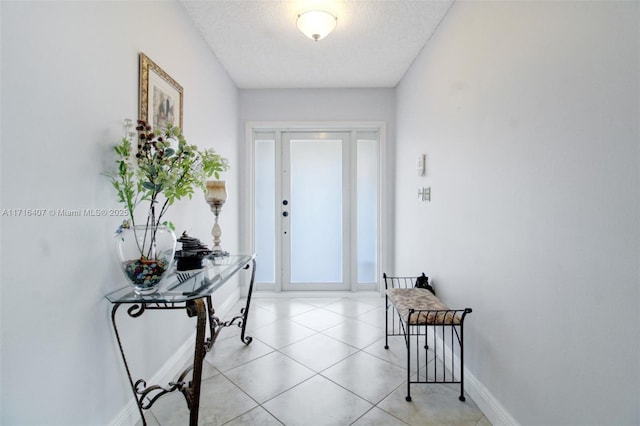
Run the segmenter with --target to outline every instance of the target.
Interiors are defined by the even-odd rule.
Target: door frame
[[[352,271],[349,279],[351,292],[371,291],[382,292],[381,279],[382,272],[388,267],[390,253],[387,249],[389,245],[389,219],[388,198],[389,188],[387,152],[386,123],[381,121],[250,121],[245,124],[244,164],[245,170],[244,176],[245,182],[244,200],[241,219],[244,232],[241,232],[241,241],[246,252],[255,253],[255,246],[253,238],[255,229],[253,214],[254,208],[254,171],[255,167],[252,142],[254,132],[320,132],[325,131],[348,132],[369,132],[374,131],[378,133],[378,195],[377,199],[378,217],[377,223],[378,231],[376,282],[368,284],[357,284],[357,271]],[[271,291],[279,293],[283,291],[281,283],[273,284],[256,283],[255,291]],[[276,151],[281,153],[280,138],[276,137]],[[280,259],[276,258],[276,269],[282,268]],[[355,193],[351,193],[351,202],[355,204]],[[276,199],[280,199],[281,195],[276,188]],[[352,245],[351,257],[358,254],[353,252],[355,245]],[[276,223],[276,233],[281,231]],[[356,230],[351,229],[352,238]],[[261,261],[257,258],[257,268]],[[275,155],[278,163],[279,155]],[[280,246],[275,248],[280,251]],[[277,169],[281,166],[277,164]],[[313,292],[304,292],[308,294]]]

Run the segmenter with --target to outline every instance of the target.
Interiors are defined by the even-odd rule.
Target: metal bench
[[[473,311],[469,308],[459,309],[449,309],[429,289],[414,287],[419,277],[392,277],[384,275],[386,293],[385,338],[385,349],[389,348],[389,336],[404,336],[407,353],[407,401],[411,401],[411,384],[420,383],[449,383],[460,384],[460,401],[465,401],[464,390],[464,350],[463,327],[465,316]],[[415,375],[412,380],[412,356],[415,364]],[[391,306],[396,313],[388,313]],[[423,274],[421,278],[429,280]]]

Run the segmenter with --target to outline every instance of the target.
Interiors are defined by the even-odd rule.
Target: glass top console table
[[[111,317],[113,327],[124,364],[143,424],[147,425],[143,411],[148,409],[163,395],[178,390],[183,393],[190,412],[189,425],[196,426],[198,422],[200,391],[202,368],[205,355],[213,346],[221,330],[225,327],[235,325],[241,328],[240,340],[245,344],[251,344],[252,338],[244,335],[250,306],[256,267],[255,255],[232,255],[221,257],[210,257],[204,260],[202,269],[187,271],[172,271],[160,284],[159,291],[150,295],[137,295],[129,284],[104,296],[113,304]],[[183,371],[175,382],[170,382],[165,388],[158,385],[148,385],[143,378],[134,382],[125,354],[116,320],[116,314],[121,305],[130,305],[126,312],[132,318],[140,317],[146,310],[162,310],[185,309],[188,316],[197,318],[196,333],[194,348],[193,364]],[[245,307],[241,309],[239,314],[225,322],[216,316],[210,295],[241,270],[252,269]],[[186,384],[185,378],[192,371],[192,380]]]

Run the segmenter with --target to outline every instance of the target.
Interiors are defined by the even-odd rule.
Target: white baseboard
[[[489,421],[494,425],[509,425],[518,426],[519,424],[516,420],[505,408],[500,402],[465,365],[464,370],[464,387],[465,391],[477,405]],[[449,360],[452,355],[451,348],[445,344],[440,336],[436,336],[437,345],[444,345],[445,349],[445,357]],[[459,381],[459,369],[460,361],[458,355],[453,354],[454,364],[454,377]],[[435,356],[442,360],[442,355],[439,351]]]
[[[465,388],[470,396],[493,425],[512,425],[516,426],[520,424],[516,420],[484,385],[465,367]]]
[[[194,351],[195,332],[194,331],[176,351],[153,376],[148,382],[151,384],[166,384],[175,379],[176,373],[193,357]],[[132,396],[130,400],[126,405],[114,418],[109,424],[111,426],[134,426],[141,421],[136,401]],[[216,313],[220,318],[224,318],[231,308],[238,300],[238,294],[233,294],[222,304],[216,307]],[[130,393],[131,391],[128,387],[126,392]]]

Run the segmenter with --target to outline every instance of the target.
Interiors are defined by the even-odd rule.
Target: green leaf
[[[175,201],[187,197],[192,198],[195,188],[204,189],[207,178],[213,175],[218,179],[221,172],[228,170],[228,161],[212,149],[201,150],[195,145],[188,144],[180,128],[169,124],[163,129],[155,129],[152,134],[162,136],[164,140],[151,143],[147,140],[136,139],[141,133],[131,132],[131,122],[129,121],[125,136],[113,147],[117,168],[107,175],[116,191],[117,198],[126,208],[134,224],[133,210],[144,202],[148,202],[147,209],[155,223],[161,223],[161,218]],[[132,140],[134,145],[141,143],[141,149],[132,148]],[[153,209],[162,205],[159,212]]]

